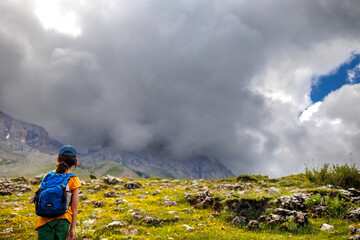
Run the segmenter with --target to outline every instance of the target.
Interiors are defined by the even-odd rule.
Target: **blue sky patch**
[[[311,90],[310,97],[313,103],[321,101],[331,92],[341,88],[345,84],[352,85],[360,82],[360,54],[353,54],[349,60],[343,64],[339,66],[339,68],[327,75],[317,76],[313,78],[312,88]]]

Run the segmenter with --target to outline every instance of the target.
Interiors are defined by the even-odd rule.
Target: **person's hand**
[[[68,233],[67,238],[67,240],[74,240],[75,234],[75,229],[71,228]]]

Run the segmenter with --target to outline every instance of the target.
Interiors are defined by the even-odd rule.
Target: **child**
[[[57,239],[61,240],[66,239],[70,240],[74,239],[75,235],[75,229],[77,217],[78,209],[78,197],[81,184],[77,176],[73,176],[75,177],[70,177],[69,183],[69,189],[72,193],[72,201],[71,205],[65,214],[55,218],[47,218],[38,216],[35,228],[38,232],[38,240],[52,240]],[[75,166],[75,169],[78,165],[78,161],[76,149],[70,145],[66,145],[61,148],[57,157],[57,163],[55,173],[59,174],[64,173],[70,173],[71,167]]]

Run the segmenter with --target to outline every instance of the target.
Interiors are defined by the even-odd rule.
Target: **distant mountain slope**
[[[55,155],[51,155],[44,153],[42,153],[37,150],[27,146],[19,141],[0,137],[0,177],[19,177],[17,176],[33,177],[55,169]],[[71,170],[82,179],[87,179],[92,174],[98,177],[100,177],[108,174],[119,177],[131,177],[135,178],[139,177],[139,174],[131,170],[119,163],[109,162],[104,162],[97,164],[85,165],[80,162],[81,165],[76,169]]]
[[[233,176],[232,172],[228,169],[216,159],[205,156],[175,157],[170,152],[155,148],[134,152],[124,151],[118,148],[107,145],[100,149],[86,154],[80,154],[79,158],[84,170],[84,174],[87,175],[91,173],[100,176],[106,174],[111,174],[117,176],[135,177],[140,176],[152,176],[186,178],[225,178]],[[51,170],[54,166],[55,162],[51,160],[49,165],[49,159],[54,159],[53,155],[57,153],[62,144],[57,141],[50,138],[48,133],[43,127],[15,119],[0,111],[0,176],[9,176],[18,171],[17,175],[26,175],[33,176],[33,173],[45,166],[43,169],[47,169]]]
[[[59,142],[50,138],[48,133],[43,127],[33,124],[29,123],[19,120],[17,120],[4,113],[0,111],[0,135],[6,139],[15,139],[31,147],[39,150],[40,152],[52,154],[56,153],[61,146]]]
[[[180,159],[182,158],[177,158],[168,154],[157,153],[149,151],[136,152],[122,151],[118,149],[110,147],[105,147],[97,151],[92,152],[82,157],[82,162],[89,164],[99,163],[105,160],[108,161],[112,161],[121,163],[129,168],[143,173],[147,175],[151,175],[165,177],[188,178],[224,178],[233,176],[232,172],[229,170],[216,159],[203,156],[196,156]]]

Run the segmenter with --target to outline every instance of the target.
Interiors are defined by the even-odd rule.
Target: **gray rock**
[[[247,221],[246,217],[242,216],[237,216],[232,220],[232,224],[237,225],[243,225],[247,223]]]
[[[309,224],[308,219],[308,214],[306,213],[295,211],[288,210],[286,209],[278,208],[273,211],[273,214],[270,214],[266,221],[270,224],[270,223],[275,224],[279,223],[280,224],[284,223],[288,221],[289,217],[291,217],[293,218],[295,223],[299,226],[303,226]]]
[[[130,229],[129,232],[130,235],[137,235],[138,233],[138,229]]]
[[[120,227],[124,226],[124,223],[120,221],[115,221],[107,225],[107,227]]]
[[[124,184],[124,186],[125,188],[130,189],[136,189],[141,187],[141,184],[133,181],[131,181]]]
[[[360,235],[356,235],[354,236],[349,238],[349,240],[360,240]]]
[[[259,229],[259,224],[257,220],[251,220],[248,225],[247,228],[247,229],[251,230],[255,230]]]
[[[280,207],[292,210],[304,210],[305,208],[305,202],[310,196],[310,194],[300,193],[296,194],[292,194],[289,196],[282,196],[280,197],[275,200],[275,204]]]
[[[0,234],[9,234],[13,232],[13,228],[7,228]]]
[[[125,181],[121,179],[110,175],[106,175],[103,179],[104,182],[108,184],[119,184],[117,183],[121,184],[125,183]]]
[[[157,218],[149,216],[145,216],[144,221],[146,223],[151,224],[155,224],[160,223],[160,220]]]
[[[105,195],[103,196],[108,197],[117,197],[117,195],[114,191],[110,191],[103,194]]]
[[[349,211],[350,212],[346,215],[346,219],[348,220],[355,221],[359,221],[360,219],[360,208],[356,208],[358,209],[353,209]]]
[[[87,195],[86,195],[82,193],[83,194],[79,194],[79,200],[86,200],[88,198]]]
[[[140,220],[144,217],[136,212],[133,212],[132,215],[133,219],[138,220]]]
[[[320,229],[320,230],[325,231],[333,231],[334,230],[334,226],[324,223],[323,223]]]
[[[127,202],[128,201],[121,198],[117,198],[119,199],[116,199],[115,204],[118,205],[123,204]]]
[[[170,201],[166,201],[162,204],[164,205],[169,206],[177,206],[177,203],[174,201],[168,200]]]

